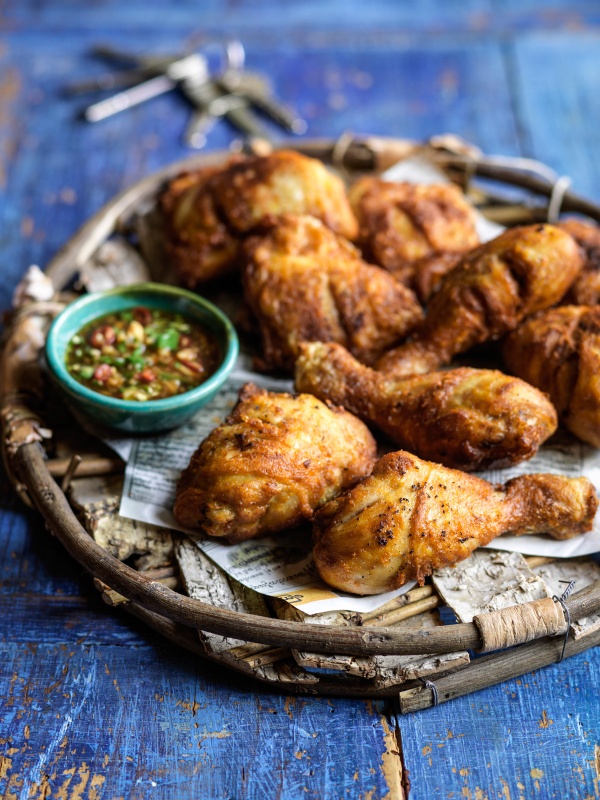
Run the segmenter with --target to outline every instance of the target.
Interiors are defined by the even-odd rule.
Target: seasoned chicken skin
[[[231,228],[240,233],[246,233],[261,225],[272,223],[274,219],[288,213],[310,215],[319,219],[332,230],[349,239],[354,239],[358,231],[358,225],[347,199],[344,184],[319,161],[296,152],[281,150],[266,156],[258,156],[235,162],[215,179],[214,189],[216,201]]]
[[[286,215],[265,235],[251,238],[247,243],[243,282],[246,301],[258,320],[263,343],[264,367],[292,370],[300,341],[335,341],[343,344],[361,361],[372,363],[387,349],[402,339],[422,318],[422,309],[411,291],[397,282],[385,271],[362,261],[358,251],[347,241],[336,235],[317,219],[307,216]]]
[[[530,225],[511,229],[469,253],[447,277],[429,305],[427,317],[408,343],[390,351],[378,362],[377,369],[397,375],[423,374],[451,361],[453,356],[485,341],[497,339],[515,328],[526,316],[558,303],[577,277],[581,266],[581,259],[577,245],[570,235],[552,225]]]
[[[252,230],[270,224],[281,215],[288,213],[310,214],[322,220],[325,225],[348,238],[356,238],[358,226],[346,196],[343,183],[319,161],[292,151],[279,151],[263,157],[233,157],[222,166],[208,168],[182,174],[170,182],[160,198],[160,205],[164,219],[166,253],[181,282],[190,287],[208,281],[226,276],[237,269],[241,241]]]
[[[464,254],[478,245],[479,241],[475,226],[475,214],[459,188],[451,184],[429,185],[409,183],[394,183],[367,176],[358,180],[350,189],[349,198],[359,222],[359,241],[368,259],[390,271],[398,280],[416,291],[423,303],[437,289],[444,275],[456,266]]]
[[[280,531],[313,516],[314,510],[369,473],[376,460],[376,444],[366,426],[350,413],[305,394],[295,397],[285,393],[272,393],[248,383],[242,391],[238,402],[231,415],[202,442],[180,479],[173,511],[179,523],[190,529],[202,529],[211,536],[226,537],[233,543]]]
[[[238,236],[231,232],[228,225],[220,217],[213,193],[214,178],[221,170],[217,168],[207,168],[194,172],[185,173],[172,180],[160,198],[160,205],[165,225],[165,246],[166,254],[180,282],[191,288],[198,284],[222,277],[234,271],[240,247]]]
[[[600,447],[600,306],[562,306],[536,314],[527,320],[507,337],[503,346],[504,360],[509,370],[548,393],[558,412],[559,418],[569,430],[581,439],[595,447]]]
[[[590,530],[598,503],[593,485],[585,478],[570,479],[559,475],[537,474],[518,477],[501,486],[495,486],[479,478],[420,459],[403,450],[383,457],[376,465],[372,474],[353,489],[324,506],[316,515],[314,530],[314,560],[320,576],[335,588],[360,594],[374,594],[397,588],[413,578],[421,582],[435,569],[451,565],[468,557],[472,551],[504,533],[519,535],[545,532],[558,539],[565,539]]]
[[[558,227],[569,233],[579,245],[583,262],[583,266],[579,275],[563,300],[566,305],[595,305],[600,303],[600,227],[574,219],[571,219],[558,223]]]
[[[496,370],[479,370],[465,367],[404,378],[389,377],[360,364],[340,344],[307,343],[300,346],[301,353],[296,363],[296,389],[340,405],[387,434],[395,443],[424,458],[469,471],[515,464],[532,457],[542,443],[557,429],[556,410],[543,393],[521,380],[507,376]]]

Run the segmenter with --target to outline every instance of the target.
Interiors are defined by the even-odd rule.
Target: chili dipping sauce
[[[139,306],[100,317],[85,326],[71,338],[66,350],[66,367],[72,377],[90,389],[111,397],[142,402],[167,398],[186,392],[200,385],[216,371],[222,359],[220,348],[215,335],[199,323],[176,313]]]

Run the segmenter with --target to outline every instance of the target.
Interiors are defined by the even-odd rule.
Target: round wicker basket
[[[102,589],[121,596],[120,605],[176,644],[237,671],[290,692],[360,696],[400,695],[402,711],[422,708],[559,660],[570,628],[555,637],[541,636],[528,644],[532,632],[526,630],[513,649],[478,659],[450,674],[437,673],[434,684],[414,679],[385,685],[357,676],[361,671],[337,674],[307,671],[295,664],[285,666],[291,650],[363,659],[379,656],[405,656],[445,654],[482,649],[481,632],[475,622],[416,629],[401,625],[375,626],[368,624],[318,625],[239,612],[198,601],[123,563],[97,544],[84,528],[65,496],[65,485],[77,467],[77,456],[71,461],[62,488],[54,481],[43,449],[44,429],[53,423],[44,417],[44,408],[28,392],[26,386],[5,366],[0,374],[2,397],[3,451],[8,472],[22,498],[40,511],[50,530],[76,560],[98,580]],[[484,213],[508,225],[542,220],[561,211],[578,212],[600,222],[600,207],[581,198],[530,165],[486,158],[453,137],[440,137],[426,144],[402,140],[344,137],[336,141],[306,141],[285,145],[319,159],[348,174],[380,172],[404,157],[417,155],[430,159],[465,187],[477,176],[525,189],[535,201],[504,200],[489,190],[473,189]],[[211,153],[171,165],[122,192],[82,226],[53,259],[46,272],[59,292],[110,236],[126,227],[139,208],[151,204],[166,181],[182,171],[220,162],[230,153]],[[565,601],[572,620],[600,611],[600,580]],[[252,643],[244,658],[233,657],[230,651],[217,652],[200,643],[199,631]],[[567,656],[600,643],[598,632],[582,640],[568,639],[565,652]],[[280,668],[265,674],[264,665],[282,663]],[[10,329],[5,338],[5,350],[11,347]],[[254,650],[253,660],[246,656]]]

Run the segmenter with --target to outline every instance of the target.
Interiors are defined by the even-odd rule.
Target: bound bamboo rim
[[[4,459],[20,493],[41,513],[51,531],[86,570],[127,599],[126,609],[168,639],[205,658],[212,658],[199,646],[198,630],[272,646],[354,656],[440,654],[482,649],[484,642],[476,623],[463,623],[416,631],[405,631],[392,628],[315,626],[219,608],[181,594],[127,566],[100,547],[83,528],[50,471],[38,435],[41,420],[27,405],[26,398],[4,394],[2,405]],[[464,182],[479,176],[514,185],[555,202],[557,183],[548,174],[532,172],[530,164],[511,165],[484,158],[449,136],[425,144],[397,139],[347,137],[341,140],[312,140],[285,144],[285,149],[294,149],[350,172],[380,172],[406,156],[424,155]],[[138,208],[155,196],[164,182],[182,171],[220,163],[230,152],[217,152],[172,164],[126,189],[86,222],[52,260],[46,271],[57,290],[67,283],[109,236],[125,227]],[[564,636],[536,636],[532,642],[530,635],[508,651],[477,659],[462,670],[438,678],[434,686],[401,685],[400,710],[411,711],[456,697],[562,659]],[[358,696],[397,696],[398,686],[379,688],[360,678],[320,678],[315,685],[289,680],[268,680],[268,685],[290,692]],[[600,612],[600,580],[568,598],[565,603],[572,620]],[[562,186],[560,193],[561,210],[581,213],[600,222],[600,208]],[[600,643],[600,630],[579,640],[568,639],[564,651],[566,658]],[[542,218],[547,208],[522,206],[524,222]],[[243,665],[226,661],[228,667],[248,676],[261,678]],[[490,678],[490,659],[495,664]]]

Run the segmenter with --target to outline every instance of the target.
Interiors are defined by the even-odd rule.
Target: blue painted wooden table
[[[186,798],[246,800],[280,799],[401,798],[424,800],[435,798],[600,798],[600,651],[589,651],[562,664],[419,714],[399,718],[388,703],[344,699],[290,698],[269,693],[171,646],[137,623],[102,606],[86,574],[45,531],[38,516],[21,507],[4,479],[0,493],[0,794],[2,798]],[[187,111],[178,96],[166,96],[94,127],[76,120],[78,101],[62,98],[60,88],[75,77],[94,75],[101,67],[89,57],[89,46],[100,41],[136,50],[168,52],[236,33],[245,43],[248,65],[272,74],[277,92],[297,107],[309,124],[308,135],[334,137],[347,130],[420,138],[446,131],[456,132],[488,152],[532,156],[571,176],[578,191],[600,202],[600,7],[597,0],[487,0],[400,2],[393,0],[305,2],[156,0],[2,0],[0,8],[0,307],[6,307],[18,278],[30,263],[44,264],[85,219],[124,186],[164,164],[188,154],[180,142]],[[234,135],[223,124],[210,135],[210,148],[227,147]]]

